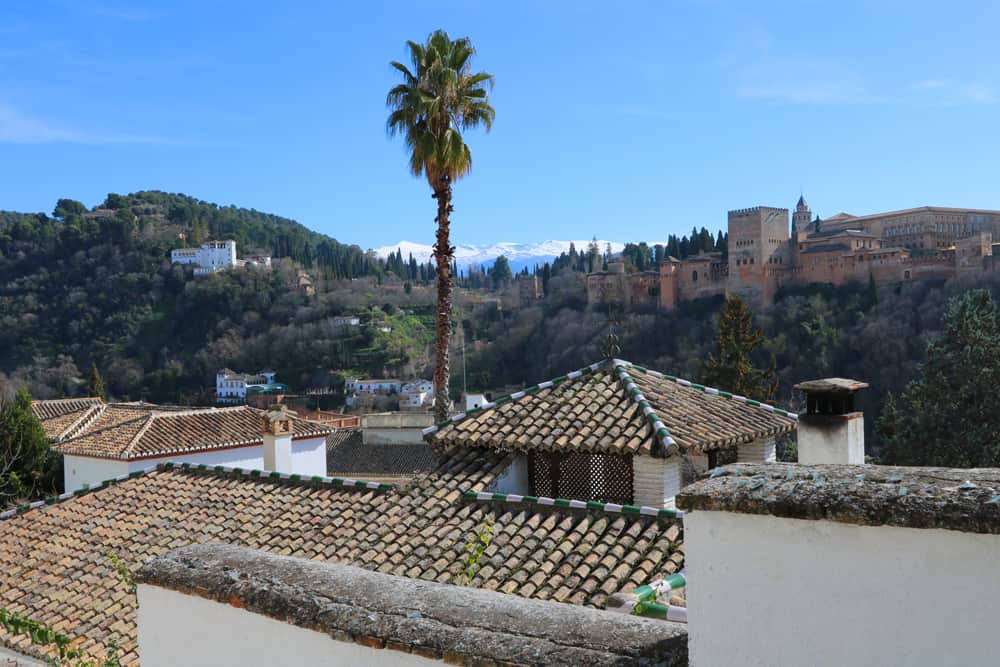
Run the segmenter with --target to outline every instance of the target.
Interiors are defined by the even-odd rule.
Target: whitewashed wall
[[[685,553],[690,585],[687,590],[690,663],[693,667],[720,665],[850,665],[855,666],[980,665],[997,664],[1000,642],[996,626],[1000,611],[1000,579],[995,571],[1000,560],[1000,536],[942,530],[863,526],[699,510],[687,513],[684,519]]]
[[[64,467],[64,491],[74,491],[89,486],[94,487],[106,480],[113,479],[124,475],[131,471],[128,461],[68,455],[64,455],[63,459]]]
[[[424,667],[441,663],[417,655],[386,649],[374,649],[358,644],[338,641],[323,633],[304,629],[238,608],[154,586],[140,585],[138,589],[138,640],[143,667],[173,667],[177,665],[198,665],[256,667],[272,667],[277,665],[366,666],[398,665],[402,667]]]
[[[246,469],[264,469],[263,445],[247,446],[188,454],[176,454],[163,457],[127,461],[68,455],[64,455],[64,488],[69,491],[80,489],[85,485],[96,486],[107,480],[140,470],[145,470],[168,461],[198,465],[236,467]],[[292,440],[292,470],[283,472],[297,473],[306,476],[326,476],[326,450],[324,436],[310,439]]]

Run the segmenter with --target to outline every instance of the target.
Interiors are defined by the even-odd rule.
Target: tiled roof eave
[[[96,452],[91,450],[81,449],[77,450],[57,445],[53,447],[61,454],[91,458],[118,460],[143,460],[175,455],[184,455],[259,445],[263,443],[263,437],[237,441],[230,441],[219,443],[201,443],[188,447],[184,447],[148,452],[132,452],[126,451],[120,454]],[[319,430],[317,431],[293,435],[292,441],[299,441],[327,437],[333,430]]]

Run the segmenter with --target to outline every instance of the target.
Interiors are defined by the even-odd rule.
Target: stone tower
[[[812,219],[812,214],[807,203],[801,193],[792,217],[793,238],[800,232],[805,232],[808,225]]]
[[[751,208],[733,210],[728,212],[728,275],[726,283],[726,294],[737,294],[754,307],[769,305],[772,301],[778,285],[778,274],[791,266],[787,254],[789,235],[789,209],[759,206]]]

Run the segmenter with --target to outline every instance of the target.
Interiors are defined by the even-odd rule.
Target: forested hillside
[[[12,385],[26,385],[36,397],[72,396],[82,392],[82,371],[94,361],[104,374],[110,394],[118,398],[176,402],[204,401],[216,369],[224,365],[250,370],[275,365],[294,386],[326,385],[331,368],[377,373],[387,368],[416,363],[432,336],[432,295],[419,281],[428,268],[393,258],[386,262],[284,218],[247,209],[217,206],[182,195],[144,192],[125,196],[111,195],[92,211],[72,200],[59,200],[52,215],[0,212],[0,370]],[[214,238],[235,238],[241,255],[259,251],[275,256],[273,271],[235,270],[193,280],[190,268],[170,265],[169,250]],[[344,313],[358,314],[374,326],[348,330],[333,326],[331,317]],[[317,292],[311,297],[296,287],[299,269],[309,270]],[[402,280],[416,281],[403,290]]]
[[[993,276],[976,282],[914,283],[875,290],[872,285],[855,284],[837,288],[821,286],[780,293],[775,305],[756,316],[766,336],[756,362],[764,367],[773,356],[779,377],[778,402],[799,411],[791,386],[803,380],[831,376],[849,377],[870,382],[871,388],[860,393],[860,409],[865,410],[869,452],[876,452],[879,443],[873,427],[888,390],[898,395],[917,372],[917,367],[925,358],[928,343],[940,336],[946,300],[975,286],[986,286],[1000,298],[1000,280]],[[587,308],[582,281],[560,280],[540,305],[523,309],[492,323],[466,322],[471,336],[491,342],[467,359],[469,386],[478,388],[533,384],[599,360],[609,329],[609,314]],[[649,367],[692,379],[702,378],[703,363],[711,351],[722,298],[685,303],[673,313],[639,312],[625,314],[614,328],[624,358]]]

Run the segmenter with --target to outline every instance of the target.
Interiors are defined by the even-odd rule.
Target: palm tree
[[[471,151],[461,135],[462,131],[483,125],[488,132],[496,115],[489,103],[489,91],[493,83],[493,76],[485,72],[473,73],[470,63],[475,51],[468,37],[452,40],[446,32],[437,29],[424,44],[407,41],[413,69],[396,61],[390,65],[402,75],[403,81],[388,92],[387,102],[390,112],[387,123],[389,136],[403,135],[410,155],[409,166],[413,176],[425,176],[437,201],[437,229],[434,253],[437,266],[437,302],[434,382],[436,421],[447,419],[451,317],[452,266],[454,248],[450,243],[450,214],[452,210],[452,182],[466,175],[472,167]]]

